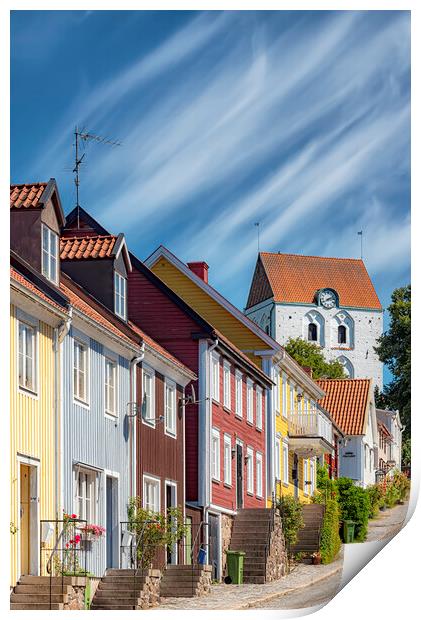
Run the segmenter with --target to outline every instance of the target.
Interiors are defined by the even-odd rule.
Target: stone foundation
[[[157,569],[150,569],[144,585],[140,594],[138,601],[137,609],[149,609],[155,607],[159,605],[160,599],[160,591],[161,571]]]
[[[269,556],[267,557],[266,570],[266,580],[267,582],[279,579],[287,573],[287,555],[285,541],[283,534],[280,515],[276,512],[275,519],[274,528],[271,535]]]
[[[221,514],[221,538],[222,560],[222,575],[225,575],[227,559],[226,552],[229,548],[232,534],[232,530],[234,522],[234,517],[230,515],[225,514]]]
[[[197,597],[205,596],[209,594],[211,590],[212,576],[212,565],[199,565],[202,570],[202,573],[199,582],[197,583],[196,594]]]
[[[92,579],[84,577],[71,577],[70,579],[66,577],[65,586],[67,592],[66,601],[64,604],[64,610],[82,610],[86,608],[85,603],[85,591],[88,586],[90,590],[90,594],[88,603],[90,604],[94,592],[99,581],[98,579]]]

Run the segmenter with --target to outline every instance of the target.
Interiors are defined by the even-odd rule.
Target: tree
[[[391,371],[393,379],[384,389],[383,393],[376,393],[376,406],[395,410],[399,410],[402,423],[405,427],[403,434],[403,463],[409,466],[410,458],[410,446],[411,426],[410,422],[411,394],[411,286],[407,285],[393,291],[388,311],[390,316],[390,323],[389,330],[378,339],[378,345],[375,350],[380,359]]]
[[[289,355],[295,359],[301,366],[310,367],[312,371],[314,379],[328,378],[332,379],[343,378],[345,377],[343,366],[338,360],[326,361],[320,346],[312,342],[308,342],[301,338],[290,338],[286,344],[285,349]]]

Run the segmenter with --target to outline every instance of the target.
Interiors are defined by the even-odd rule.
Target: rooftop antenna
[[[77,219],[77,227],[79,230],[80,220],[80,214],[79,191],[80,182],[79,171],[81,165],[85,156],[84,152],[80,157],[79,153],[80,149],[80,142],[85,143],[91,141],[111,146],[121,146],[120,142],[116,140],[111,140],[106,137],[97,135],[86,131],[83,127],[80,131],[76,125],[74,133],[75,137],[75,165],[73,171],[75,175],[76,197]]]
[[[257,229],[257,243],[258,253],[260,253],[260,222],[255,222],[254,225]]]
[[[360,236],[360,250],[361,260],[363,260],[363,230],[359,231],[358,232],[357,234]]]

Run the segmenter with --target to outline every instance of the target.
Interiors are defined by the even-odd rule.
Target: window
[[[114,279],[115,309],[115,313],[119,316],[125,320],[126,318],[126,279],[122,276],[119,273],[115,272]]]
[[[42,273],[46,278],[55,283],[57,283],[57,272],[58,250],[58,235],[46,226],[43,223],[42,228]]]
[[[293,415],[295,412],[295,397],[294,393],[295,391],[294,386],[291,382],[290,385],[290,415]]]
[[[105,407],[106,413],[116,415],[116,376],[117,366],[115,362],[111,360],[106,358],[105,361]]]
[[[251,494],[253,494],[254,490],[253,459],[254,456],[253,451],[251,448],[247,448],[247,492]]]
[[[338,330],[338,343],[341,344],[346,344],[347,340],[346,327],[343,325],[339,325]]]
[[[79,518],[85,520],[89,523],[96,523],[96,487],[97,473],[82,469],[77,471],[76,478],[76,506],[75,511]]]
[[[218,430],[212,428],[211,451],[211,468],[212,478],[218,481],[220,480],[220,434]]]
[[[74,339],[74,353],[73,376],[74,385],[73,392],[75,398],[84,402],[87,402],[87,374],[88,376],[87,359],[88,353],[86,344],[85,344]]]
[[[19,386],[25,389],[35,392],[36,388],[36,366],[35,362],[36,358],[36,351],[35,328],[23,322],[19,321],[18,324],[18,360]]]
[[[311,341],[316,341],[318,340],[317,331],[317,325],[314,323],[309,323],[308,328],[308,340]]]
[[[230,365],[228,362],[224,362],[223,369],[224,393],[224,405],[227,409],[231,409],[231,376]]]
[[[256,389],[256,428],[261,430],[263,425],[263,392],[261,387],[257,386]]]
[[[212,366],[212,398],[218,402],[220,398],[220,388],[219,365],[219,356],[213,354],[211,362]]]
[[[242,374],[238,371],[237,370],[235,375],[236,399],[236,406],[235,410],[236,414],[242,417],[243,413],[242,412]]]
[[[176,435],[176,387],[175,383],[166,379],[165,382],[165,432],[174,436]]]
[[[231,451],[231,437],[225,433],[224,438],[224,483],[228,485],[232,485],[232,467],[231,462],[232,464]]]
[[[283,417],[287,417],[287,378],[285,374],[283,374],[282,379],[282,413]]]
[[[160,510],[160,480],[151,476],[143,475],[143,508],[149,512],[158,513]]]
[[[246,402],[247,410],[247,421],[252,424],[253,424],[253,419],[254,415],[253,410],[253,383],[251,379],[247,379],[247,404]]]
[[[155,416],[154,381],[155,376],[153,370],[143,367],[143,379],[142,412],[142,417],[143,421],[153,427],[155,427]]]
[[[263,465],[262,454],[260,453],[256,453],[256,496],[261,497],[263,496]]]
[[[275,440],[275,474],[276,480],[280,480],[281,478],[281,443],[279,438],[277,437]]]
[[[311,460],[310,461],[310,491],[311,495],[313,495],[315,490],[315,473],[314,475],[315,470],[314,463],[313,459]]]
[[[283,473],[283,481],[284,483],[288,484],[289,474],[289,452],[288,445],[287,441],[284,440],[282,444]]]

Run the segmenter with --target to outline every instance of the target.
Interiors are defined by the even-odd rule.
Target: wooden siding
[[[10,422],[11,444],[10,460],[11,478],[11,522],[16,529],[20,527],[19,484],[20,477],[18,455],[38,460],[38,519],[55,519],[55,431],[54,408],[54,385],[55,379],[53,341],[53,328],[40,320],[38,324],[37,351],[38,388],[36,397],[19,390],[18,384],[17,351],[17,321],[18,309],[12,304],[10,318]],[[15,585],[16,581],[20,576],[19,539],[19,529],[15,533],[11,533],[11,586]]]
[[[239,348],[243,350],[252,349],[256,350],[267,349],[267,343],[257,336],[238,319],[232,314],[224,308],[204,291],[162,256],[152,268],[152,271],[162,279],[165,283],[194,309],[205,319],[222,332]],[[261,367],[261,358],[256,358],[253,354],[248,354],[254,363]]]
[[[105,503],[106,481],[106,470],[118,474],[119,521],[127,521],[127,507],[129,496],[129,421],[126,415],[127,404],[130,400],[130,378],[129,361],[107,349],[103,345],[72,328],[63,343],[63,431],[64,435],[63,458],[64,486],[64,510],[69,513],[76,512],[74,491],[75,463],[82,463],[99,470],[98,475],[96,517],[96,524],[106,527],[106,508]],[[88,407],[78,404],[73,397],[73,348],[74,336],[87,343],[89,354],[89,378]],[[114,419],[105,416],[104,355],[115,357],[117,364],[117,398],[118,416]],[[93,551],[88,553],[88,570],[101,577],[106,567],[106,541],[104,537],[93,544]]]

